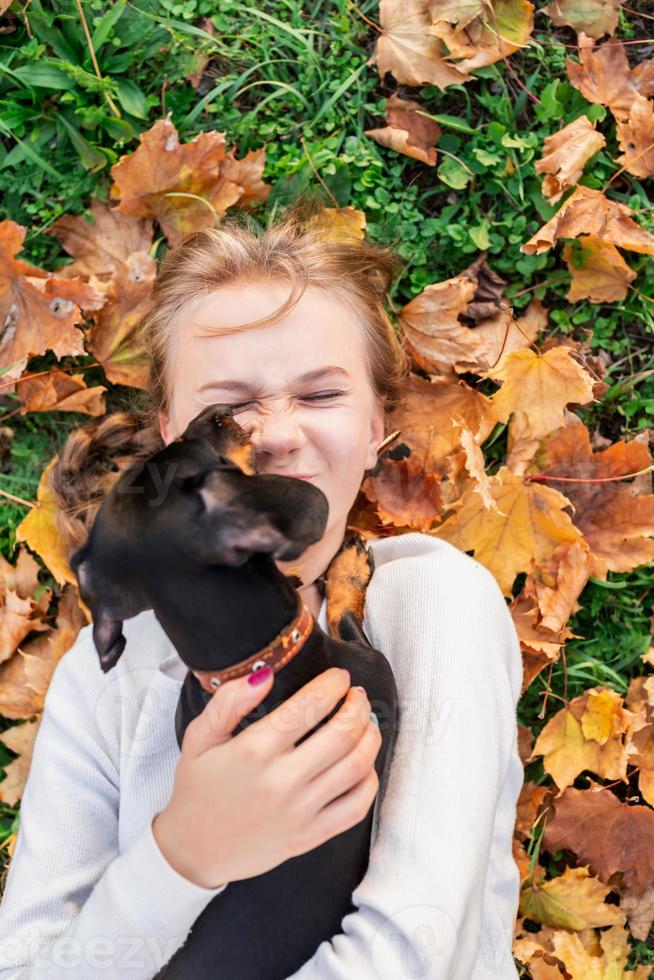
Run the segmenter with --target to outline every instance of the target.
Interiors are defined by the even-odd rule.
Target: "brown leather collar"
[[[269,644],[249,657],[224,670],[216,671],[206,671],[196,670],[192,671],[205,691],[212,693],[225,682],[245,675],[269,665],[277,672],[284,666],[300,651],[313,629],[314,617],[297,591],[297,611],[295,616]]]

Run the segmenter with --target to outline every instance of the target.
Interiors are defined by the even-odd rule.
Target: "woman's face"
[[[211,337],[197,335],[208,327],[236,326],[264,317],[277,309],[289,294],[289,285],[274,281],[263,281],[220,288],[182,309],[174,324],[176,338],[171,358],[172,403],[169,418],[160,416],[161,435],[168,445],[205,406],[218,402],[235,406],[234,419],[250,434],[258,472],[311,476],[311,481],[325,493],[330,507],[324,538],[308,549],[297,564],[316,574],[306,582],[321,574],[340,544],[348,515],[359,490],[366,469],[376,465],[376,450],[384,435],[383,401],[374,394],[368,374],[368,360],[361,328],[353,311],[319,287],[309,286],[291,313],[270,324],[243,332]],[[328,368],[329,372],[302,380],[302,375]]]

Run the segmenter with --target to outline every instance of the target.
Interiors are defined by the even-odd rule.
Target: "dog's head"
[[[95,645],[104,671],[113,666],[124,650],[123,621],[152,606],[148,587],[157,576],[195,574],[204,566],[242,566],[257,553],[284,561],[296,559],[323,535],[328,517],[328,500],[319,488],[300,479],[255,473],[250,439],[232,417],[232,407],[218,403],[203,410],[179,437],[161,451],[127,469],[106,496],[98,512],[86,543],[71,556],[70,564],[78,580],[81,595],[93,615]]]

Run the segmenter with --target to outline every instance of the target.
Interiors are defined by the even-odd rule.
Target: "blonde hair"
[[[294,308],[308,285],[323,289],[353,310],[360,325],[368,358],[369,379],[375,395],[383,399],[386,416],[403,402],[403,386],[410,370],[410,358],[384,307],[389,288],[402,263],[394,248],[347,236],[331,237],[317,219],[323,204],[306,194],[279,218],[274,208],[265,227],[245,211],[235,213],[218,226],[192,233],[167,252],[160,266],[147,311],[138,329],[149,360],[150,374],[147,392],[134,397],[132,410],[112,414],[71,433],[52,472],[51,486],[57,505],[59,531],[72,548],[84,540],[107,487],[106,450],[124,452],[116,462],[119,470],[165,446],[159,431],[159,414],[169,416],[173,390],[170,367],[182,309],[219,287],[270,279],[290,285],[290,294],[282,305],[266,317],[247,324],[209,329],[210,335],[249,330],[274,322]],[[136,404],[145,393],[146,405]]]

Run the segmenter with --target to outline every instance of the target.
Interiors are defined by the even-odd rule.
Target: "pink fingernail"
[[[269,665],[252,672],[248,678],[248,683],[252,685],[259,684],[269,678],[273,671],[272,667]]]

